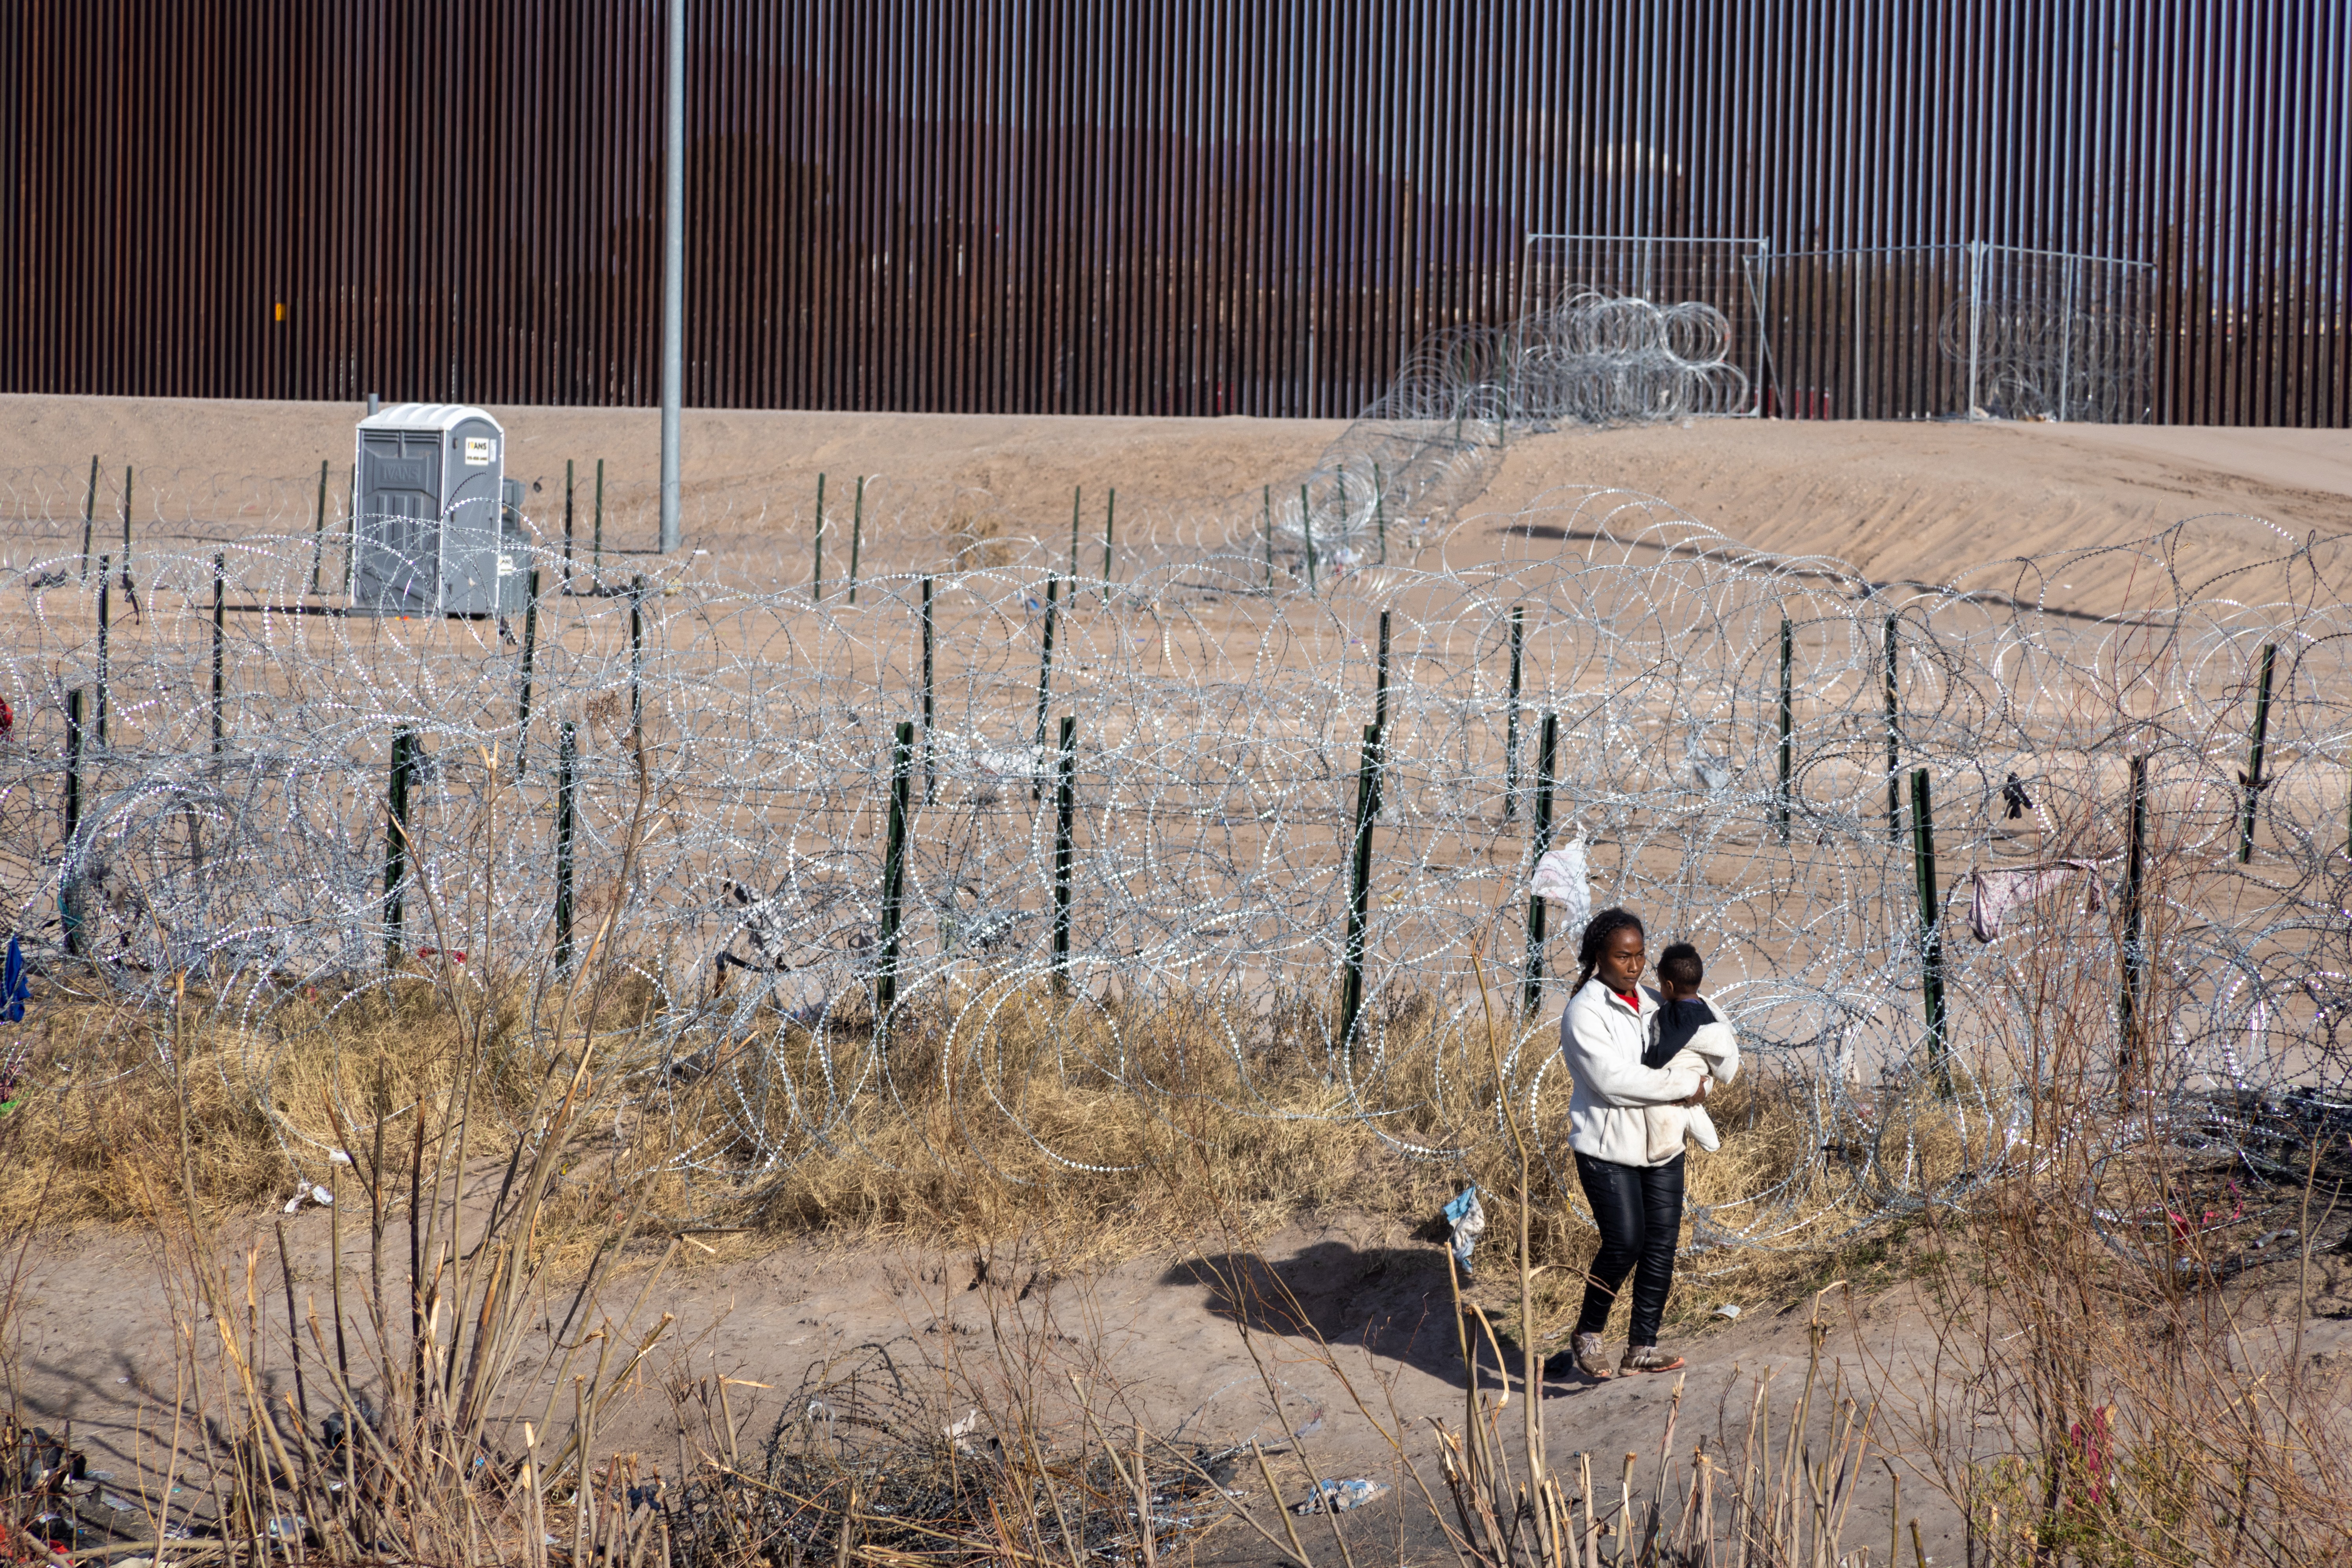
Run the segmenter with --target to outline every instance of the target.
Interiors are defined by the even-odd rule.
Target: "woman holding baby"
[[[1568,1362],[1591,1378],[1610,1377],[1602,1332],[1621,1284],[1633,1274],[1629,1345],[1615,1372],[1666,1372],[1685,1364],[1655,1343],[1672,1281],[1683,1208],[1685,1135],[1712,1150],[1717,1138],[1703,1107],[1710,1082],[1728,1082],[1738,1071],[1738,1049],[1728,1022],[1699,992],[1703,973],[1699,954],[1688,942],[1670,944],[1659,956],[1657,990],[1640,984],[1648,962],[1643,926],[1631,911],[1612,907],[1593,916],[1580,946],[1580,975],[1561,1023],[1562,1053],[1573,1077],[1570,1142],[1601,1242],[1588,1268],[1585,1300],[1568,1352],[1546,1366],[1549,1375],[1565,1375]]]

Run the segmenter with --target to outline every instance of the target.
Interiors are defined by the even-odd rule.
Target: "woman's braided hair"
[[[1596,972],[1598,961],[1611,938],[1618,931],[1629,928],[1645,935],[1645,929],[1638,915],[1622,907],[1612,906],[1595,914],[1586,925],[1579,947],[1580,974],[1571,994],[1580,992]]]

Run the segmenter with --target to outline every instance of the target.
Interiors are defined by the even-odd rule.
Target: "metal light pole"
[[[667,78],[665,116],[664,249],[659,510],[659,548],[665,554],[681,548],[679,458],[682,369],[684,154],[684,0],[668,0]]]

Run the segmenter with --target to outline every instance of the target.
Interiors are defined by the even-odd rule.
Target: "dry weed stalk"
[[[598,1029],[614,990],[609,913],[569,975],[544,963],[502,963],[488,925],[461,932],[430,883],[422,885],[438,961],[418,979],[449,1025],[439,1090],[396,1107],[380,1066],[371,1119],[362,1125],[330,1094],[324,1106],[367,1205],[367,1268],[360,1280],[346,1280],[341,1204],[333,1205],[330,1331],[310,1299],[297,1318],[294,1268],[278,1232],[286,1318],[273,1321],[257,1247],[246,1256],[242,1290],[213,1248],[181,1096],[178,1250],[194,1285],[193,1315],[212,1354],[188,1341],[183,1353],[205,1436],[216,1550],[233,1562],[315,1552],[335,1561],[542,1562],[551,1492],[591,1493],[583,1479],[598,1415],[638,1369],[670,1320],[642,1322],[646,1300],[678,1247],[676,1238],[617,1318],[604,1308],[609,1258],[646,1225],[649,1181],[624,1175],[589,1269],[558,1327],[547,1296],[551,1249],[542,1233],[552,1192],[607,1081],[631,1066]],[[502,1130],[493,1095],[518,1000],[549,1022],[554,1049],[515,1127]],[[647,825],[643,755],[636,799],[626,826],[617,877],[626,882]],[[498,833],[501,771],[490,752],[476,841],[486,846]],[[282,1344],[294,1391],[271,1396],[266,1369]],[[184,983],[168,1059],[186,1063]],[[543,1350],[543,1371],[526,1378],[517,1370],[527,1344]],[[520,1000],[507,994],[517,973],[536,974],[537,993]],[[406,1268],[386,1258],[404,1217]],[[452,945],[476,959],[460,973]]]

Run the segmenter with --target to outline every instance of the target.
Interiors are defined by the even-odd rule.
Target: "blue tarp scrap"
[[[29,993],[26,967],[19,938],[13,935],[8,939],[4,963],[0,963],[0,1021],[22,1023]]]

